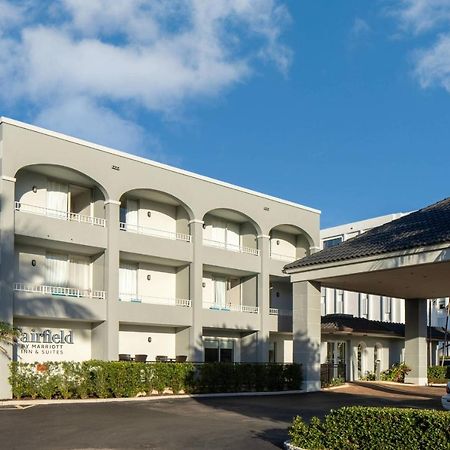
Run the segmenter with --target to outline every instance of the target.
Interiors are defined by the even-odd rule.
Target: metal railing
[[[203,308],[206,309],[221,311],[228,311],[248,313],[257,314],[259,313],[259,307],[255,306],[241,305],[228,304],[224,305],[212,302],[203,302]]]
[[[120,222],[120,230],[138,234],[141,234],[156,237],[167,239],[184,241],[191,242],[191,235],[181,233],[147,227]]]
[[[36,293],[49,295],[82,298],[106,299],[106,295],[105,291],[86,289],[81,289],[66,287],[55,286],[41,285],[34,285],[22,283],[14,283],[14,291],[17,291],[31,293]]]
[[[102,227],[106,227],[106,220],[101,218],[83,215],[67,211],[56,210],[49,208],[38,206],[26,204],[16,201],[15,204],[15,210],[18,211],[62,220],[83,223]]]
[[[187,299],[169,298],[158,297],[148,296],[140,296],[135,294],[131,294],[121,293],[119,296],[119,300],[124,302],[139,303],[144,303],[157,305],[176,306],[187,307],[191,307],[191,300]]]
[[[257,249],[228,243],[204,238],[203,241],[203,245],[211,247],[218,248],[239,253],[243,253],[252,255],[259,256],[261,250]]]
[[[321,364],[320,368],[320,372],[321,386],[324,387],[330,386],[335,379],[339,378],[346,382],[346,365],[343,363],[336,364],[330,363],[324,363],[326,364]]]
[[[292,316],[292,310],[284,309],[273,308],[269,308],[269,313],[270,315],[285,316]]]
[[[296,257],[294,256],[287,255],[276,253],[271,251],[270,254],[271,258],[274,259],[282,261],[289,262],[295,261]]]

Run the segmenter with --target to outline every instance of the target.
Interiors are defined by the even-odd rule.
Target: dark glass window
[[[339,245],[343,241],[342,237],[338,237],[336,238],[328,239],[323,241],[323,247],[324,249],[333,247]]]

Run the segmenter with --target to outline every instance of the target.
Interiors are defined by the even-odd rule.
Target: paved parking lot
[[[440,409],[440,398],[445,388],[433,387],[419,387],[361,383],[337,389],[318,393],[264,397],[242,397],[187,399],[167,399],[159,401],[50,405],[33,406],[27,409],[0,409],[0,432],[2,449],[198,449],[279,449],[287,436],[286,429],[294,415],[299,414],[308,419],[314,415],[323,415],[333,408],[348,405],[394,406]]]

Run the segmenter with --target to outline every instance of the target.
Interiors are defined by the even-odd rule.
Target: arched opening
[[[294,225],[282,224],[271,229],[270,234],[270,246],[271,258],[283,261],[290,262],[304,257],[310,255],[310,248],[313,244],[311,238],[300,228]]]
[[[46,216],[62,220],[67,220],[101,226],[105,226],[104,202],[106,197],[104,187],[88,176],[68,167],[42,164],[24,167],[18,171],[16,175],[15,198],[15,208],[19,211]]]
[[[121,196],[120,225],[121,230],[141,234],[168,239],[185,241],[190,242],[191,238],[189,231],[189,222],[193,217],[190,209],[177,198],[167,193],[149,189],[137,189],[127,192]]]
[[[380,343],[376,343],[374,347],[373,360],[373,370],[375,374],[377,379],[379,379],[379,376],[382,369],[382,363],[383,357],[382,353],[383,351],[383,347]]]
[[[259,255],[257,236],[259,232],[259,228],[254,221],[244,214],[230,209],[216,209],[205,214],[203,228],[203,244],[207,246],[214,247],[236,252],[245,253],[257,256]]]
[[[358,344],[357,351],[357,379],[362,379],[365,375],[368,369],[367,368],[367,348],[366,343],[362,342]]]
[[[22,295],[29,296],[69,297],[105,299],[104,270],[104,254],[101,247],[78,245],[83,243],[84,236],[96,234],[88,226],[96,227],[97,231],[106,226],[104,206],[107,193],[102,186],[90,177],[71,168],[57,165],[39,164],[24,167],[17,171],[15,189],[16,230],[15,247],[15,277],[14,290]],[[67,234],[66,241],[45,238],[55,233],[64,225],[60,223],[49,223],[55,219],[60,221],[75,222]],[[36,237],[33,227],[42,234]],[[28,214],[40,216],[34,218]]]

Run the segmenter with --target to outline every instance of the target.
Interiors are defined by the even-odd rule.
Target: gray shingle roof
[[[328,248],[288,264],[284,268],[284,270],[354,259],[409,249],[445,243],[450,243],[450,197],[395,220],[374,228],[360,235],[350,239],[334,247]]]
[[[357,317],[347,314],[330,314],[321,317],[321,329],[322,333],[333,333],[337,332],[373,334],[393,336],[394,337],[405,337],[405,325],[400,323],[384,322],[371,320]],[[444,331],[435,327],[428,327],[427,336],[434,340],[444,340]]]

